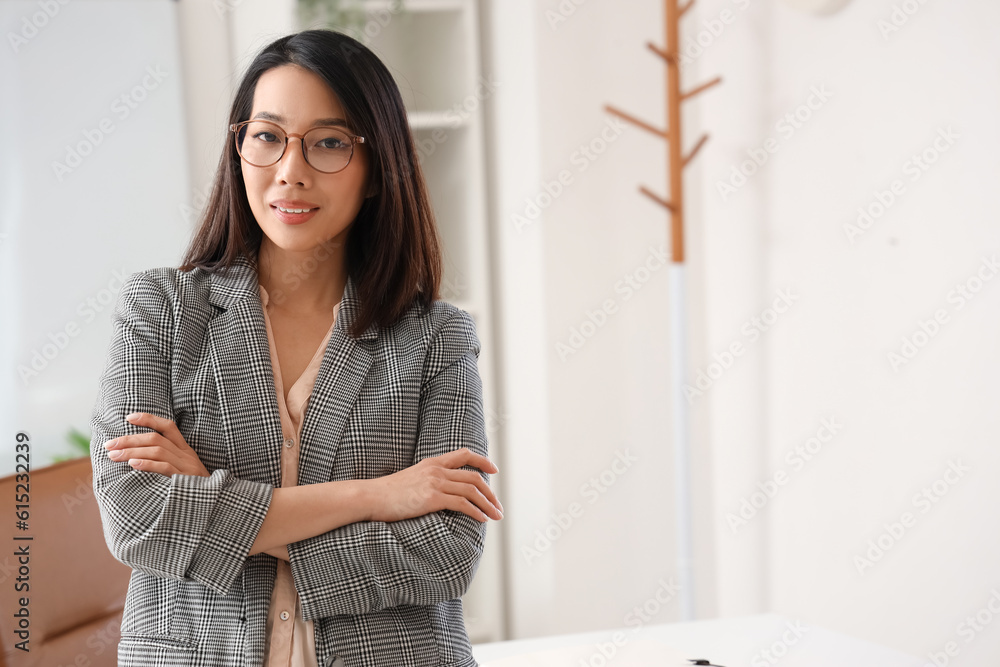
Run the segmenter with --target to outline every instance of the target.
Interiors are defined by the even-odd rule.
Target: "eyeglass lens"
[[[311,129],[305,133],[302,140],[305,151],[306,161],[317,170],[330,173],[344,169],[350,161],[353,148],[350,136],[337,128],[321,127]],[[240,128],[237,134],[237,147],[241,156],[251,164],[258,166],[268,166],[274,164],[281,158],[286,145],[286,135],[279,126],[263,121],[253,121]]]

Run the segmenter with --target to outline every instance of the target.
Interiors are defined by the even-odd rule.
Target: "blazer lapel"
[[[209,302],[225,311],[217,314],[209,323],[209,351],[218,389],[220,412],[226,438],[227,464],[237,477],[280,486],[280,450],[283,437],[263,312],[259,297],[257,272],[248,259],[240,257],[227,274],[212,273]],[[348,277],[337,319],[329,340],[303,420],[299,460],[299,485],[330,481],[337,449],[347,420],[374,360],[378,327],[373,323],[357,341],[347,333],[360,307],[354,282]]]
[[[299,484],[321,483],[331,480],[334,461],[347,419],[355,403],[374,360],[378,328],[374,323],[356,340],[347,333],[355,319],[360,306],[354,282],[348,277],[337,318],[326,349],[303,419],[301,444],[299,455]]]
[[[257,273],[249,261],[241,257],[226,274],[212,273],[209,302],[223,309],[209,322],[209,350],[218,392],[222,430],[226,438],[225,448],[228,468],[239,478],[280,486],[280,449],[283,439],[265,322],[259,296]]]

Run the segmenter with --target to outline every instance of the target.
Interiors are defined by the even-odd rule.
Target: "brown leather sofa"
[[[0,479],[0,597],[0,647],[0,667],[114,667],[117,663],[117,647],[125,598],[132,570],[114,558],[107,547],[92,484],[92,466],[88,456],[33,470],[30,474],[28,530],[17,528],[17,494],[24,494],[14,474]],[[23,611],[21,597],[27,598],[27,653],[15,645],[22,640],[15,634],[23,620],[14,615]],[[28,548],[28,563],[22,567],[16,550]],[[31,589],[18,592],[17,587],[26,583]],[[31,540],[14,539],[31,535]]]

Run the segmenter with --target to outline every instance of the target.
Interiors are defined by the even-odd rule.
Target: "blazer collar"
[[[246,299],[259,298],[258,286],[259,282],[257,272],[250,260],[238,255],[233,266],[225,272],[217,271],[210,274],[209,302],[227,310]],[[360,309],[360,303],[354,281],[348,276],[337,317],[336,328],[341,329],[346,333],[355,319]],[[377,325],[372,323],[360,337],[359,340],[373,340],[377,338]]]

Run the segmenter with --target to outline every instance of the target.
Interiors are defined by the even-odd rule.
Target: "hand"
[[[502,506],[479,472],[458,469],[468,465],[492,474],[500,471],[487,457],[476,454],[464,447],[436,457],[429,457],[408,468],[393,474],[366,481],[370,489],[370,520],[391,522],[424,515],[445,509],[458,511],[484,523],[489,518],[502,519]]]
[[[103,443],[111,459],[123,462],[127,461],[134,469],[170,476],[177,474],[194,475],[208,477],[210,474],[200,460],[197,454],[186,442],[175,423],[171,420],[146,413],[134,413],[126,417],[130,424],[152,428],[154,432],[127,435]]]

